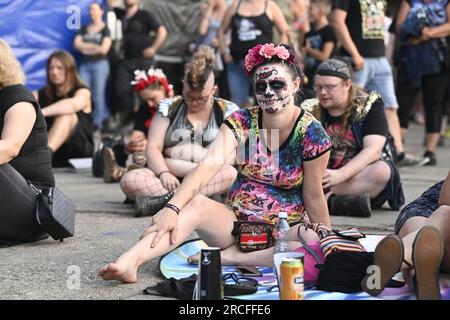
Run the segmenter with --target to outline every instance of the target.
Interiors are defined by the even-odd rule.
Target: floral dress
[[[238,219],[242,221],[249,221],[262,222],[274,224],[279,212],[284,211],[288,213],[288,221],[291,225],[301,220],[305,213],[304,203],[302,195],[303,173],[303,161],[312,160],[322,155],[330,149],[331,142],[322,125],[308,112],[302,109],[288,138],[276,151],[271,152],[265,144],[264,139],[259,135],[262,127],[262,111],[258,106],[237,111],[223,122],[233,131],[238,143],[237,156],[238,176],[229,190],[226,203],[236,214]]]

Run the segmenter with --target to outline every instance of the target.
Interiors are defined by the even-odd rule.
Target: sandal
[[[412,258],[415,270],[414,283],[416,294],[418,300],[441,300],[441,296],[439,282],[439,272],[443,254],[443,242],[437,229],[432,226],[423,226],[417,234],[413,243]]]
[[[125,174],[126,170],[125,168],[121,167],[117,164],[114,152],[111,148],[106,147],[103,151],[104,170],[103,175],[103,181],[106,183],[119,182],[122,177]]]
[[[374,253],[374,264],[380,268],[380,287],[374,287],[370,284],[371,280],[372,274],[368,274],[361,282],[361,287],[364,291],[373,296],[379,296],[394,275],[400,271],[403,262],[410,266],[411,266],[404,258],[404,249],[402,239],[397,235],[393,234],[387,236],[378,243]]]

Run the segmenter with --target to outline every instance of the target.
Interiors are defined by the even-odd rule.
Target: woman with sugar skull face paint
[[[259,105],[265,112],[274,114],[287,107],[290,101],[291,94],[288,93],[287,76],[285,68],[276,65],[274,66],[267,66],[260,68],[259,72],[255,74],[255,93]]]
[[[320,123],[309,113],[295,105],[294,98],[301,84],[301,71],[295,60],[295,55],[291,47],[267,44],[254,46],[245,58],[245,70],[250,74],[256,92],[257,106],[235,111],[224,121],[216,138],[210,146],[207,154],[192,173],[185,178],[175,194],[168,203],[154,218],[151,226],[145,231],[140,241],[116,261],[105,266],[100,272],[100,276],[107,280],[114,279],[134,283],[137,279],[137,269],[144,262],[166,253],[175,248],[195,230],[209,246],[221,247],[221,264],[254,265],[273,266],[273,247],[254,249],[250,252],[240,251],[236,245],[236,233],[245,221],[273,225],[277,222],[279,212],[287,212],[291,230],[292,248],[305,252],[298,241],[297,233],[300,221],[307,220],[313,223],[319,222],[331,226],[322,186],[322,178],[329,158],[330,140]],[[224,163],[237,164],[238,174],[228,193],[225,205],[212,200],[200,194],[199,190],[217,173]],[[314,231],[301,229],[302,236],[320,254],[317,243],[318,238]],[[305,267],[305,277],[306,281],[316,281],[317,269]],[[310,254],[305,254],[305,266],[316,260]],[[187,259],[193,263],[199,258],[196,254]]]

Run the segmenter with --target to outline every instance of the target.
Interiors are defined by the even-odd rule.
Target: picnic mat
[[[198,265],[187,264],[187,258],[190,256],[199,252],[201,248],[209,247],[200,239],[195,240],[186,242],[162,258],[160,262],[160,272],[167,278],[172,278],[179,279],[188,277],[198,272]],[[377,297],[373,297],[364,292],[355,293],[349,294],[337,292],[328,292],[311,289],[305,290],[305,299],[308,300],[416,300],[415,294],[406,285],[400,288],[386,288],[381,295]],[[254,278],[258,280],[258,291],[251,295],[234,296],[229,298],[244,300],[278,300],[279,296],[276,288],[270,292],[266,290],[276,284],[276,279],[272,267],[258,267],[264,276]],[[368,251],[374,251],[377,244],[384,236],[382,235],[369,235],[360,241]],[[443,279],[441,277],[441,290],[442,298],[446,300],[450,300],[450,276]],[[222,274],[235,273],[238,275],[236,266],[222,266]]]

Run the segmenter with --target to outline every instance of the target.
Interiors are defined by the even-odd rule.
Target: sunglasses
[[[259,95],[266,93],[268,87],[274,91],[278,92],[287,87],[287,83],[285,81],[279,80],[272,80],[268,82],[264,81],[260,81],[256,82],[255,87],[255,93]]]

